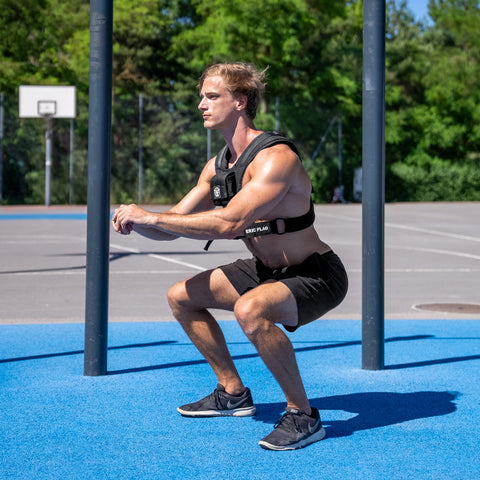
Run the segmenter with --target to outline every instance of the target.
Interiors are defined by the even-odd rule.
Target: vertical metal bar
[[[343,191],[342,167],[343,168],[342,162],[343,164],[342,157],[342,114],[340,113],[338,117],[338,160],[339,164],[338,168],[339,186],[341,194],[341,198],[342,204],[344,200]]]
[[[143,96],[141,93],[139,96],[139,150],[138,154],[139,162],[139,168],[138,191],[138,203],[142,203],[142,194],[143,172],[143,132],[142,128],[143,120]]]
[[[70,144],[69,167],[69,204],[73,204],[73,187],[74,165],[74,119],[70,119]]]
[[[108,292],[109,257],[110,201],[111,114],[112,102],[112,42],[113,20],[113,0],[90,0],[90,66],[88,162],[87,253],[85,332],[84,374],[88,376],[105,375],[107,371]]]
[[[46,154],[45,163],[45,206],[51,206],[51,177],[52,155],[52,148],[53,126],[53,118],[50,116],[46,116],[46,146],[45,150]]]
[[[280,101],[279,96],[276,96],[275,101],[275,131],[279,131],[280,125],[280,114],[279,110],[280,106]]]
[[[3,149],[4,127],[4,94],[2,91],[0,94],[0,203],[3,198]]]
[[[384,368],[384,201],[385,180],[384,175],[385,151],[385,0],[364,0],[363,34],[363,102],[362,163],[363,167],[362,228],[362,369],[379,370]]]

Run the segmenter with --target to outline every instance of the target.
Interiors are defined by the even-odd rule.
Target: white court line
[[[78,270],[54,271],[39,271],[29,272],[21,271],[17,272],[13,271],[5,272],[0,272],[0,279],[7,276],[76,276],[85,276],[85,268]],[[186,270],[156,270],[122,271],[112,271],[110,268],[109,275],[141,275],[153,275],[176,274],[185,274]]]
[[[322,212],[315,211],[315,215],[317,216],[321,216],[331,218],[343,220],[353,221],[357,223],[361,221],[361,218],[353,217],[348,216],[344,215],[331,214]]]
[[[385,273],[476,273],[480,272],[480,269],[476,268],[386,268]],[[50,271],[40,271],[28,272],[22,271],[16,272],[12,271],[6,272],[0,272],[0,279],[9,276],[85,276],[85,269],[78,269],[80,270]],[[110,269],[109,274],[112,275],[153,275],[176,274],[185,274],[186,270],[116,270],[118,271]],[[348,274],[361,273],[362,269],[347,268]]]
[[[43,244],[56,244],[60,243],[63,244],[68,241],[70,243],[74,242],[85,243],[83,238],[68,236],[56,236],[44,235],[36,236],[31,235],[27,236],[14,236],[7,238],[0,237],[0,244],[4,245],[8,245],[12,244],[17,245],[23,244],[24,245],[29,245],[33,244],[37,245],[40,241]]]
[[[393,245],[385,244],[385,250],[390,249],[400,249],[410,251],[416,251],[430,253],[435,253],[443,255],[457,256],[458,257],[467,258],[476,260],[480,260],[480,256],[472,254],[446,250],[422,247],[410,247],[402,245]],[[335,241],[336,245],[355,247],[361,248],[361,244],[355,242]],[[454,271],[460,271],[459,269]]]
[[[385,273],[476,273],[480,272],[480,269],[462,268],[405,268],[399,269],[391,268],[387,268]]]
[[[430,248],[416,247],[412,247],[393,245],[391,245],[386,248],[393,248],[405,250],[410,251],[414,251],[430,253],[435,253],[445,255],[455,256],[469,259],[480,260],[480,256],[467,253],[438,249]]]
[[[395,228],[413,231],[451,238],[470,241],[480,242],[480,237],[475,237],[467,235],[463,235],[435,230],[417,227],[389,222],[385,222],[385,227]],[[363,220],[361,218],[351,217],[343,215],[338,215],[330,214],[322,212],[316,212],[316,215],[321,216],[338,219],[352,221],[356,222],[360,222]]]
[[[207,269],[203,267],[193,264],[172,258],[167,257],[162,255],[154,254],[147,254],[147,256],[161,260],[179,265],[197,270],[202,271],[206,271]],[[117,249],[133,253],[139,254],[142,252],[137,249],[135,249],[114,244],[111,244],[110,246]]]
[[[451,238],[476,242],[480,242],[480,237],[474,237],[466,235],[463,235],[435,230],[428,229],[400,224],[391,223],[389,222],[385,222],[385,226],[389,227],[396,228],[424,233]]]
[[[476,273],[480,272],[480,269],[464,268],[385,268],[385,273]],[[363,271],[360,269],[347,269],[347,273],[360,273]]]

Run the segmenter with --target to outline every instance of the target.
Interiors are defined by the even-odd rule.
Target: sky
[[[420,20],[427,16],[428,14],[428,0],[407,0],[407,4],[408,8],[412,11],[414,15],[416,20]]]

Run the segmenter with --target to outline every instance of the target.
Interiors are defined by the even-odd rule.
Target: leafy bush
[[[438,201],[480,201],[480,168],[472,162],[456,163],[454,164],[437,159],[424,167],[400,163],[394,164],[387,173],[386,180],[386,201],[392,202],[397,201],[415,201],[419,202]]]

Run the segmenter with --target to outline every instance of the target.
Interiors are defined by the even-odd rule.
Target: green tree
[[[480,23],[480,9],[478,0],[438,0],[430,3],[430,12],[436,24],[431,33],[439,47],[433,50],[428,63],[428,69],[424,78],[425,86],[425,100],[430,105],[422,146],[430,155],[452,161],[479,160],[480,140],[480,86],[477,80],[480,74],[480,42],[478,36],[478,30]]]
[[[198,97],[196,87],[200,73],[212,62],[245,60],[268,70],[267,92],[256,122],[260,129],[274,129],[278,113],[281,131],[296,141],[315,187],[314,200],[330,202],[333,189],[338,183],[338,123],[334,123],[325,140],[321,139],[331,123],[343,119],[343,155],[342,178],[349,199],[354,169],[361,166],[362,52],[363,1],[332,2],[327,0],[266,0],[260,6],[253,0],[114,0],[112,202],[136,200],[138,180],[138,94],[145,95],[143,132],[144,194],[145,201],[174,201],[192,186],[205,160],[206,134],[197,111]],[[479,199],[480,144],[480,86],[476,80],[480,74],[479,0],[429,0],[431,24],[416,23],[404,0],[387,1],[386,74],[386,162],[387,200]],[[24,0],[20,2],[0,0],[0,91],[5,92],[4,201],[42,203],[44,186],[44,122],[33,119],[18,119],[18,85],[23,84],[76,85],[78,114],[75,120],[75,202],[86,202],[89,65],[89,2],[85,0]],[[52,202],[61,203],[68,201],[68,165],[69,121],[55,120]],[[221,147],[222,139],[213,133],[212,155]]]
[[[479,164],[478,120],[480,88],[474,79],[478,77],[480,44],[476,34],[480,18],[478,1],[437,0],[429,2],[430,14],[435,23],[428,28],[414,22],[403,1],[398,8],[390,1],[391,13],[387,41],[386,140],[387,162],[387,200],[456,200],[480,198],[471,187],[471,179],[475,179]],[[446,181],[450,177],[454,177],[456,181]]]
[[[23,2],[17,2],[13,0],[2,0],[0,7],[0,90],[4,92],[16,91],[15,84],[33,74],[40,63],[40,58],[43,50],[48,43],[48,37],[45,33],[46,17],[45,10],[48,4],[48,0],[27,0]]]
[[[143,196],[144,201],[164,201],[176,199],[190,188],[199,172],[199,161],[192,166],[192,159],[199,158],[191,148],[198,143],[198,134],[195,130],[195,124],[200,127],[200,118],[196,112],[194,84],[184,87],[182,77],[188,78],[189,72],[173,53],[171,46],[174,37],[196,17],[188,1],[177,1],[159,2],[152,0],[117,0],[114,13],[113,56],[113,82],[114,86],[112,172],[112,201],[132,201],[138,198],[137,192],[139,168],[138,163],[138,93],[145,94],[143,136],[144,169]],[[187,128],[191,129],[190,136],[185,133]],[[132,23],[132,17],[139,20]]]
[[[295,139],[311,172],[314,181],[317,201],[329,201],[338,179],[336,159],[338,150],[336,136],[328,141],[320,157],[311,166],[309,161],[331,119],[341,112],[346,126],[355,125],[354,118],[361,114],[361,88],[356,83],[361,75],[353,69],[361,59],[361,48],[358,43],[361,38],[361,3],[295,0],[263,1],[260,18],[258,3],[253,0],[240,1],[198,0],[194,2],[199,20],[174,38],[173,48],[197,76],[209,64],[225,61],[250,61],[260,68],[268,68],[268,83],[265,101],[257,120],[258,128],[271,129],[275,126],[274,112],[279,99],[280,111],[280,130]],[[352,163],[358,160],[358,151],[348,157],[350,178],[354,177]],[[353,138],[358,134],[358,129],[346,129],[347,145],[353,146],[348,134],[353,131]],[[335,148],[330,148],[334,142]]]

